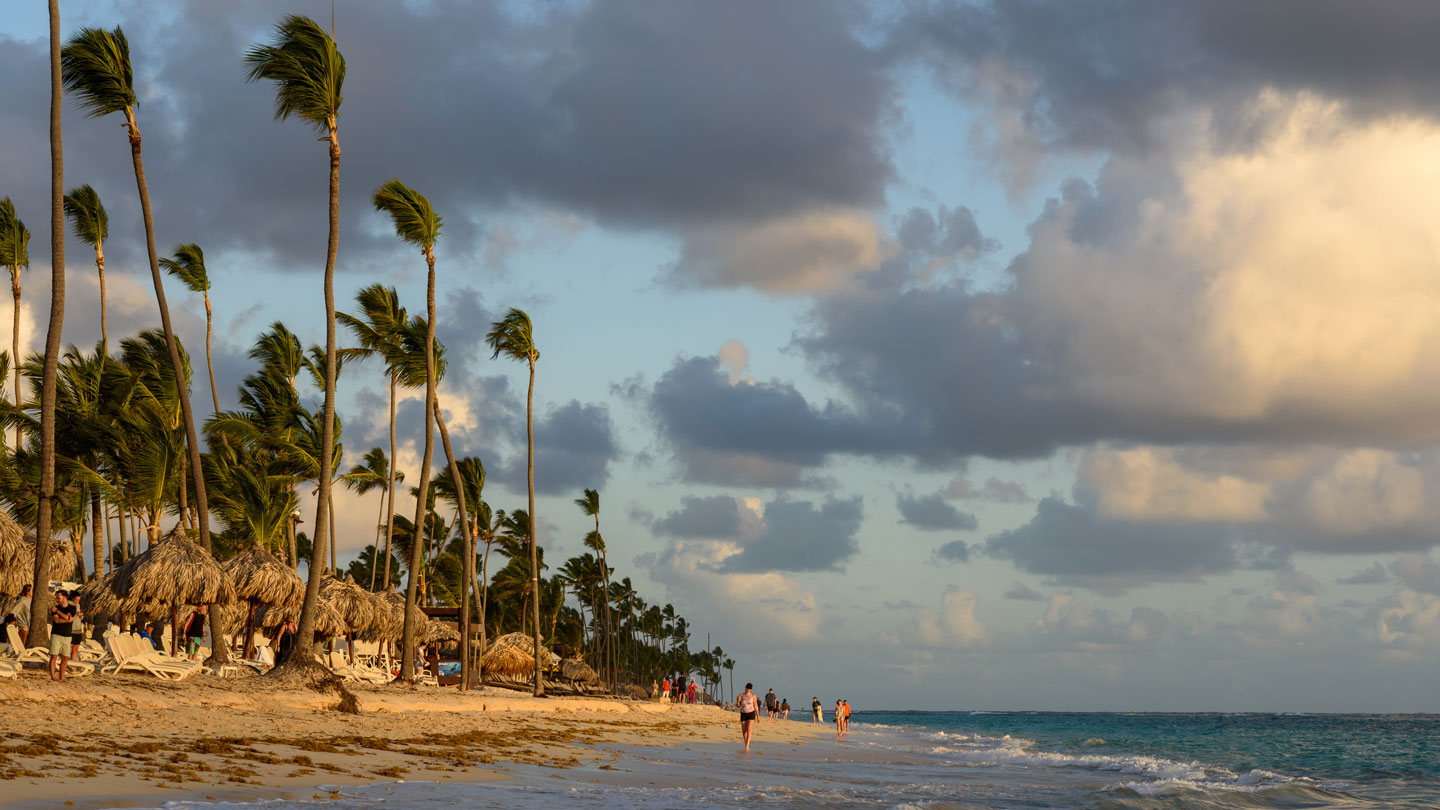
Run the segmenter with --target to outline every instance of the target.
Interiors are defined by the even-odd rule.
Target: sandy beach
[[[473,782],[508,778],[510,765],[565,769],[584,763],[603,770],[624,770],[625,746],[739,742],[735,714],[714,707],[596,698],[534,698],[519,692],[489,688],[465,694],[452,689],[350,685],[360,704],[357,715],[337,711],[337,696],[304,689],[278,690],[263,677],[228,679],[198,676],[180,684],[138,678],[83,678],[56,685],[31,672],[12,682],[0,683],[4,736],[0,749],[0,808],[133,806],[186,798],[236,801],[263,798],[326,798],[316,787],[388,781]],[[762,724],[756,740],[797,746],[827,733],[824,727],[790,722]]]

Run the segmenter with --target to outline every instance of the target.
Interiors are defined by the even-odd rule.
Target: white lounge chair
[[[21,667],[17,661],[6,659],[0,659],[0,678],[6,678],[13,679],[17,678]]]
[[[211,670],[197,661],[173,657],[156,650],[147,641],[133,634],[121,633],[106,636],[112,663],[103,668],[102,673],[113,674],[128,670],[148,673],[166,680],[179,681],[197,673],[209,674]]]
[[[26,648],[20,638],[18,629],[13,625],[6,625],[6,632],[10,647],[10,654],[6,657],[18,667],[26,663],[35,663],[42,664],[48,667],[50,656],[49,648],[37,647]],[[94,665],[71,659],[67,665],[67,672],[77,677],[81,677],[91,674],[94,670]]]

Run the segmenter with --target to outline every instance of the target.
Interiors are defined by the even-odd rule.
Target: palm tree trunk
[[[334,498],[332,497],[329,504],[328,515],[328,520],[331,540],[330,547],[330,569],[338,575],[336,552],[338,545],[338,538],[336,532],[335,509]]]
[[[90,495],[92,538],[92,549],[95,576],[103,575],[104,571],[105,550],[106,542],[105,524],[99,492],[92,490]]]
[[[326,518],[331,497],[331,474],[333,453],[336,373],[336,337],[333,280],[338,251],[339,217],[339,173],[341,154],[335,121],[332,116],[328,125],[330,167],[329,186],[329,232],[323,284],[326,316],[326,355],[319,480],[314,540],[305,597],[297,630],[298,638],[283,668],[298,670],[314,666],[311,653],[317,599],[329,538]]]
[[[211,347],[211,338],[213,322],[213,315],[208,289],[203,293],[206,316],[206,337],[205,342],[206,356],[214,414],[218,416],[219,410],[218,393],[215,380]]]
[[[529,358],[530,372],[527,399],[527,477],[529,520],[529,551],[531,564],[533,619],[533,640],[535,651],[535,668],[534,697],[544,697],[544,681],[541,664],[540,599],[538,557],[535,531],[537,523],[535,511],[534,461],[533,416],[533,398],[535,374],[535,359],[532,354]]]
[[[381,541],[380,522],[383,518],[386,498],[386,492],[382,491],[381,493],[379,509],[381,513],[377,515],[377,532],[372,551],[372,570],[369,588],[371,592],[375,591],[376,576],[378,572],[379,557],[378,557]]]
[[[396,470],[396,413],[397,377],[392,371],[390,383],[389,423],[390,451],[386,499],[388,506],[386,512],[385,547],[385,558],[383,587],[388,592],[391,587],[392,542],[394,526]]]
[[[477,668],[477,680],[483,686],[483,657],[488,645],[487,611],[488,595],[488,559],[491,548],[491,541],[486,539],[486,550],[482,561],[480,577],[481,583],[479,601],[480,647],[480,662]],[[476,529],[476,537],[478,540],[479,526],[477,518]]]
[[[100,304],[100,318],[102,334],[102,354],[108,357],[108,339],[106,295],[106,290],[104,270],[104,264],[103,243],[97,240],[95,247],[96,257],[96,264],[99,282]]]
[[[474,576],[474,555],[472,534],[469,528],[463,481],[452,446],[445,421],[439,407],[437,394],[433,411],[452,478],[455,483],[455,490],[458,521],[463,539],[463,551],[459,628],[460,632],[461,678],[460,691],[469,691],[471,665],[470,650],[470,586]],[[432,310],[429,317],[435,317]]]
[[[172,324],[163,286],[155,243],[153,216],[143,164],[141,136],[131,108],[126,110],[134,171],[141,205],[150,267],[163,329],[176,379],[177,391],[185,427],[191,472],[195,490],[195,502],[201,547],[208,553],[213,553],[209,529],[209,514],[202,465],[200,443],[190,402],[189,389]],[[228,652],[223,644],[212,644],[212,654],[207,664],[222,664],[228,661]],[[209,616],[212,638],[219,639],[221,634],[217,611]]]
[[[37,538],[32,585],[36,597],[47,592],[48,580],[47,569],[52,518],[52,506],[55,495],[55,418],[58,359],[60,355],[63,324],[65,281],[65,241],[63,203],[63,157],[61,115],[63,105],[61,70],[60,20],[58,0],[49,0],[49,11],[51,95],[50,104],[51,200],[51,305],[43,370],[41,404],[41,471],[37,510]],[[27,639],[30,645],[45,646],[48,642],[47,621],[48,611],[33,609]]]
[[[410,573],[408,577],[402,640],[402,667],[400,680],[411,684],[415,681],[414,661],[415,645],[418,628],[413,624],[411,607],[416,603],[416,587],[424,549],[418,536],[412,546]],[[425,349],[426,363],[426,391],[425,414],[432,414],[436,408],[436,365],[434,347],[436,322],[435,313],[435,278],[433,249],[427,245],[426,256],[428,269],[427,288],[427,309],[428,319]],[[419,534],[425,522],[430,468],[433,456],[433,440],[432,419],[425,418],[424,423],[424,438],[422,459],[417,489],[416,517],[414,522],[415,532]]]

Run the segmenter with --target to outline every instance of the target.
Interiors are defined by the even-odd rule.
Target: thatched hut
[[[495,685],[524,688],[534,681],[535,656],[533,642],[529,635],[518,633],[510,633],[494,640],[481,659],[481,669],[487,682]],[[542,666],[549,668],[560,664],[560,658],[551,651],[542,648]]]
[[[580,658],[564,659],[560,664],[560,677],[565,680],[574,682],[578,684],[599,685],[600,681],[599,675]]]
[[[298,623],[302,606],[268,606],[257,611],[255,618],[255,626],[263,629],[266,634],[272,638],[276,635],[275,630],[288,620]],[[343,635],[347,629],[344,620],[333,605],[320,599],[316,604],[316,613],[314,621],[314,632],[323,638]]]
[[[168,607],[172,634],[172,654],[177,651],[178,622],[177,611],[181,605],[226,605],[235,600],[235,588],[229,577],[212,556],[189,540],[178,527],[167,536],[127,562],[114,572],[108,581],[115,596],[136,605],[159,603]]]
[[[253,617],[258,606],[267,605],[300,607],[305,597],[305,584],[294,570],[280,563],[268,551],[255,544],[247,551],[222,563],[221,567],[229,575],[235,586],[237,598],[248,603],[245,612],[243,657],[251,658],[255,625]]]
[[[422,629],[420,639],[422,643],[431,644],[458,642],[460,638],[460,634],[456,626],[452,624],[429,619],[427,623]]]

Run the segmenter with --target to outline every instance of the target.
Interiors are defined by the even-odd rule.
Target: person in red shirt
[[[661,688],[661,693],[662,701],[670,701],[671,682],[668,676],[662,683]]]

